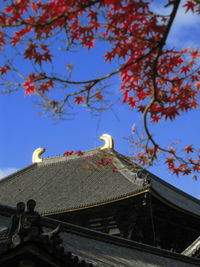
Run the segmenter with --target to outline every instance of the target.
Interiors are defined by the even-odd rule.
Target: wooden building
[[[9,216],[15,212],[16,203],[21,201],[25,202],[29,199],[34,199],[37,204],[37,210],[42,217],[43,225],[51,227],[59,223],[63,225],[62,239],[65,244],[64,248],[71,253],[96,266],[133,266],[137,262],[139,267],[146,266],[200,266],[200,201],[174,187],[147,171],[143,170],[128,159],[114,150],[112,137],[104,135],[105,145],[99,148],[68,156],[60,156],[48,158],[41,158],[43,150],[39,149],[34,152],[32,164],[0,181],[0,226],[4,232],[9,223]],[[161,264],[166,261],[165,265]]]

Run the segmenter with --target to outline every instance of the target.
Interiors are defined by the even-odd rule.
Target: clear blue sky
[[[96,116],[87,111],[82,107],[74,106],[73,116],[66,120],[60,121],[56,121],[51,118],[38,115],[41,110],[35,106],[34,98],[30,96],[24,96],[23,90],[15,92],[8,96],[0,95],[0,121],[1,125],[0,138],[0,177],[4,176],[10,173],[26,166],[31,163],[32,152],[39,147],[43,147],[47,149],[43,157],[61,155],[67,150],[85,150],[97,147],[102,144],[98,137],[104,133],[108,133],[114,137],[116,150],[126,155],[130,155],[132,149],[129,142],[124,139],[131,135],[131,125],[136,124],[140,129],[141,125],[141,116],[134,111],[129,110],[128,106],[120,104],[120,96],[118,92],[119,83],[119,79],[116,75],[111,86],[115,103],[112,108],[105,111]],[[170,144],[174,141],[182,142],[182,146],[189,144],[193,144],[200,148],[200,125],[199,121],[200,115],[199,109],[189,114],[185,114],[172,123],[162,121],[158,126],[153,126],[152,130],[159,141],[163,144]],[[178,13],[175,26],[170,35],[169,44],[175,47],[196,47],[199,45],[200,37],[199,38],[200,19],[189,14]],[[76,54],[68,60],[65,64],[73,64],[76,77],[86,79],[91,77],[91,75],[99,75],[106,74],[109,70],[113,69],[113,65],[106,65],[98,56],[99,46],[90,54],[85,50]],[[194,181],[191,176],[177,177],[172,175],[168,172],[166,167],[158,164],[151,169],[151,171],[168,182],[178,187],[184,191],[200,199],[200,181]],[[22,66],[24,62],[19,62]]]

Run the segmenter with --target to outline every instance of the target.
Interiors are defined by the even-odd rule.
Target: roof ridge
[[[43,165],[55,163],[66,161],[67,161],[80,158],[84,158],[93,154],[95,153],[93,152],[102,152],[99,149],[99,148],[95,149],[85,150],[87,151],[80,151],[81,152],[83,153],[83,155],[79,155],[78,152],[80,152],[78,151],[72,154],[67,156],[63,155],[60,155],[52,157],[47,157],[42,159],[42,163],[41,161],[38,165],[40,165],[38,166]]]

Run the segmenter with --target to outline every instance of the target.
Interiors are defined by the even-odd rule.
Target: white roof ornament
[[[38,148],[33,152],[32,157],[32,163],[35,163],[42,162],[42,158],[40,157],[41,155],[42,154],[47,150],[43,148]]]
[[[100,147],[101,150],[106,149],[114,149],[114,141],[112,137],[113,136],[111,136],[108,134],[102,134],[104,135],[100,136],[100,139],[106,142],[105,143],[104,145]]]

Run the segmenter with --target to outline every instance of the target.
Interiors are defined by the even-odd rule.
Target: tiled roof
[[[81,227],[48,218],[43,218],[43,223],[47,226],[54,228],[56,225],[61,224],[62,231],[60,232],[60,236],[63,241],[62,244],[66,250],[70,251],[73,255],[77,255],[81,259],[83,259],[89,263],[91,263],[95,266],[102,267],[117,267],[122,266],[131,267],[135,266],[140,267],[161,267],[165,266],[176,267],[192,267],[200,265],[200,259],[191,258],[186,256],[165,250],[135,242],[130,240],[124,239]]]
[[[139,167],[131,163],[127,158],[112,150],[106,149],[102,151],[97,149],[88,151],[81,156],[73,155],[68,157],[64,156],[43,159],[42,163],[35,163],[15,173],[0,181],[0,205],[6,205],[14,207],[19,200],[25,202],[29,199],[34,198],[38,204],[40,214],[50,214],[85,208],[88,208],[109,203],[132,196],[150,189],[153,193],[170,202],[180,208],[196,215],[200,216],[200,201],[195,199],[170,185],[146,171],[145,175],[149,174],[150,182],[146,181],[145,178],[139,178],[137,174]],[[101,159],[112,159],[112,163],[108,164]]]

